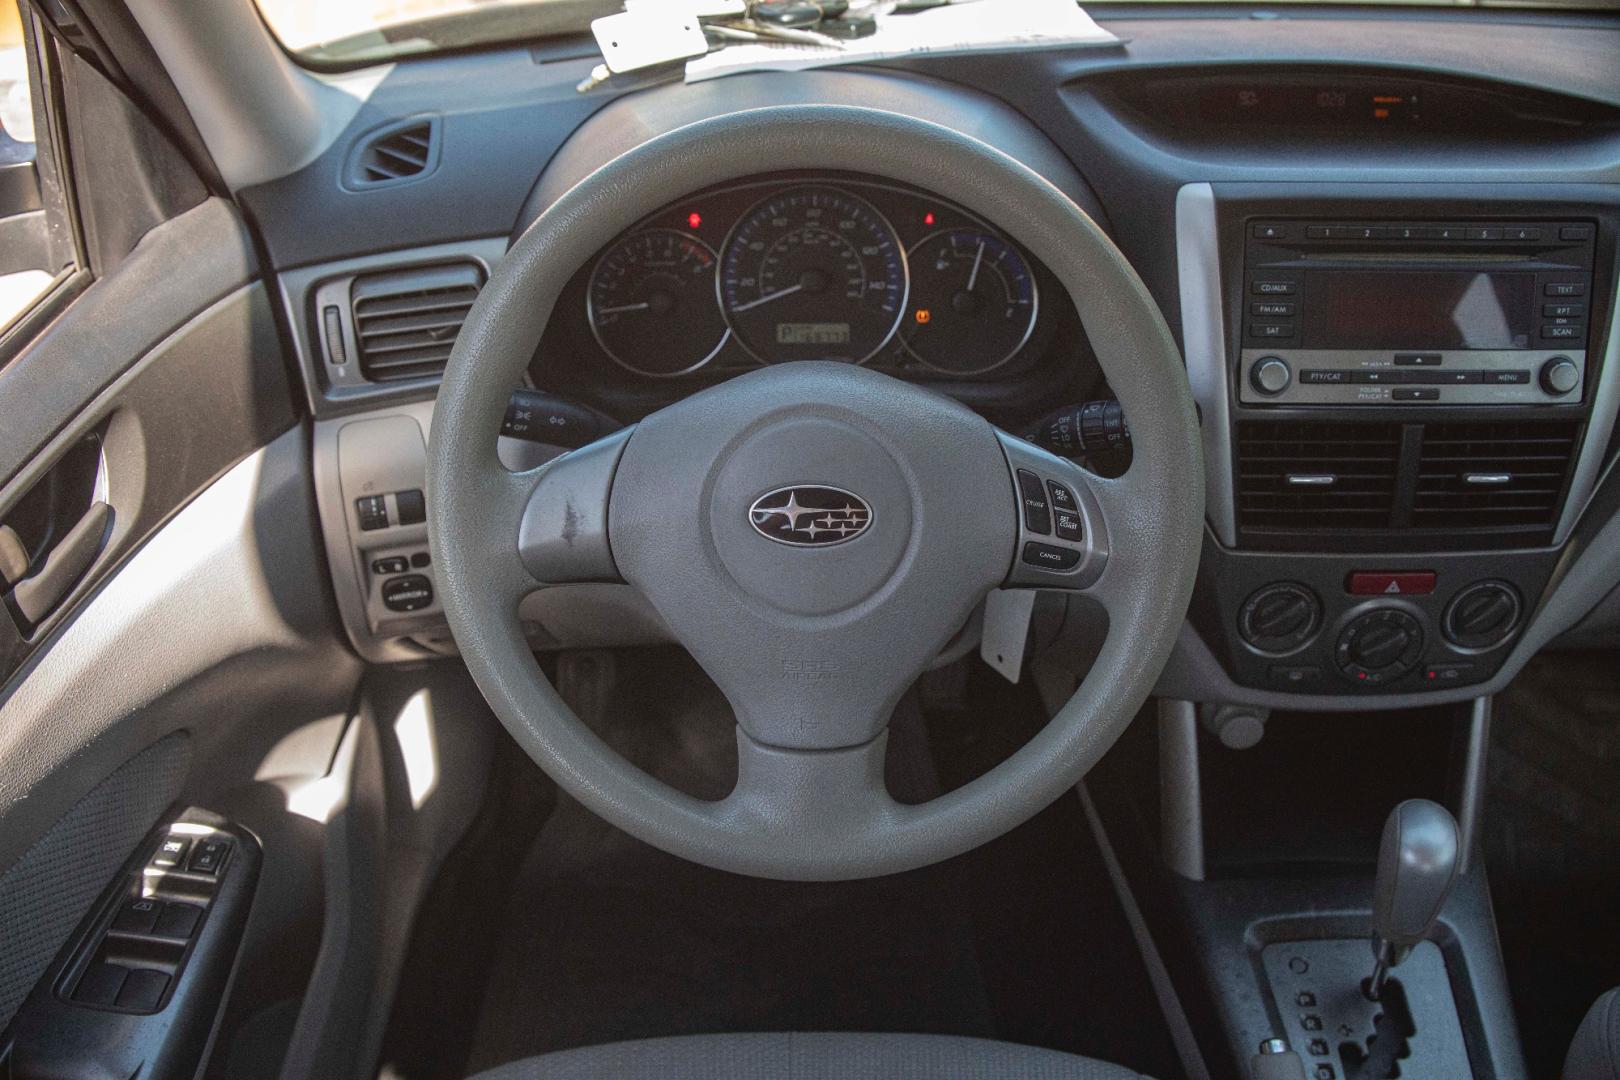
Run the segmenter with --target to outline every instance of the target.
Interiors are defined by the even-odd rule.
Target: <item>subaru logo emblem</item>
[[[871,526],[872,512],[868,504],[853,493],[833,487],[813,485],[794,485],[773,490],[758,498],[749,509],[749,521],[755,530],[768,539],[791,546],[822,547],[842,543],[858,537]]]

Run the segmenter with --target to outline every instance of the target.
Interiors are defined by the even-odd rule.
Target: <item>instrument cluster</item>
[[[1047,274],[996,229],[948,202],[906,188],[858,178],[816,176],[747,182],[694,195],[645,220],[601,252],[561,300],[558,321],[571,323],[574,348],[584,339],[612,365],[648,380],[727,375],[761,365],[811,359],[870,365],[919,378],[965,380],[1027,368],[1054,331],[1055,316],[1043,307],[1054,288]]]

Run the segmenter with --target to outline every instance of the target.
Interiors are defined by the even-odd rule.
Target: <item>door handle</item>
[[[54,609],[91,566],[103,547],[113,515],[111,505],[97,500],[47,554],[38,572],[17,582],[12,591],[12,602],[16,610],[28,624],[36,626]]]

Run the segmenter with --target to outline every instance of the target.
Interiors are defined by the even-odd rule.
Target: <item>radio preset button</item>
[[[1504,233],[1503,229],[1492,227],[1475,227],[1467,230],[1467,239],[1473,241],[1494,241],[1503,239]]]
[[[1250,371],[1250,381],[1255,390],[1264,395],[1271,396],[1281,393],[1292,382],[1292,374],[1289,365],[1279,357],[1265,357],[1258,361]]]
[[[1561,227],[1559,235],[1560,240],[1569,241],[1583,241],[1593,239],[1593,227],[1589,225],[1571,225]]]
[[[1556,396],[1562,396],[1574,390],[1580,381],[1580,370],[1569,358],[1560,356],[1549,359],[1540,369],[1540,384],[1547,393]]]
[[[1255,281],[1252,285],[1253,294],[1260,295],[1273,296],[1294,295],[1297,287],[1295,282],[1289,281]]]
[[[1296,306],[1293,302],[1275,301],[1252,302],[1250,310],[1252,315],[1270,317],[1293,317],[1296,312]]]
[[[1395,388],[1392,392],[1391,397],[1393,401],[1435,401],[1440,399],[1440,390],[1435,388]]]
[[[1506,239],[1517,241],[1529,241],[1540,240],[1542,236],[1541,228],[1525,227],[1508,228]]]
[[[1545,295],[1555,297],[1577,297],[1585,295],[1585,284],[1580,282],[1556,282],[1546,284],[1544,288]]]
[[[1584,326],[1580,324],[1560,324],[1556,325],[1544,325],[1541,330],[1541,337],[1545,339],[1566,340],[1578,339],[1584,335]]]
[[[1278,224],[1256,224],[1252,230],[1253,236],[1258,239],[1286,239],[1288,235],[1288,229],[1286,225]]]
[[[1439,353],[1396,353],[1394,357],[1393,363],[1399,367],[1411,366],[1416,367],[1425,367],[1440,366],[1443,362],[1443,355]]]

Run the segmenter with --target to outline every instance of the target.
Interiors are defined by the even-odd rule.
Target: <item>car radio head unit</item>
[[[1585,389],[1587,335],[1595,230],[1591,222],[1339,223],[1264,220],[1249,222],[1245,252],[1238,381],[1240,401],[1252,405],[1519,405],[1580,403]]]

